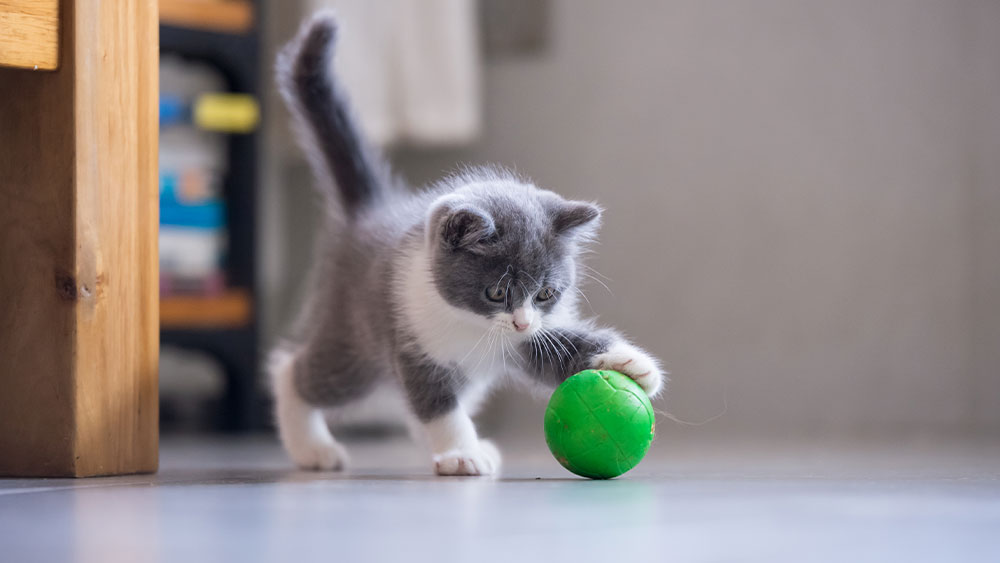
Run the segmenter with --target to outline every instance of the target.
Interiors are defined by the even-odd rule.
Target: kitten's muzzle
[[[517,332],[524,332],[530,329],[535,317],[535,312],[528,306],[523,306],[515,309],[511,317],[511,321],[513,326]]]

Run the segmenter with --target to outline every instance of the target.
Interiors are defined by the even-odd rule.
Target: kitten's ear
[[[554,230],[559,234],[574,232],[593,234],[599,226],[602,209],[594,203],[575,201],[567,201],[562,203],[554,210],[552,219]]]
[[[433,244],[435,237],[443,245],[450,249],[461,249],[474,250],[480,246],[496,232],[494,221],[488,213],[471,204],[458,201],[452,198],[445,198],[433,206],[429,215],[427,229],[429,242]]]

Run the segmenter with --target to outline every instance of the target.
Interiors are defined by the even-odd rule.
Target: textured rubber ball
[[[575,474],[592,479],[608,479],[622,475],[637,465],[645,455],[654,437],[655,423],[654,411],[647,395],[633,380],[617,372],[608,370],[585,370],[570,377],[556,389],[549,400],[544,419],[544,432],[549,449],[560,464]]]

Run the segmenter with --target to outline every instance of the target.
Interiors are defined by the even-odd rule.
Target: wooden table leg
[[[158,22],[156,0],[118,0],[111,2],[61,0],[59,7],[59,67],[51,72],[0,68],[0,476],[93,476],[156,471],[158,428],[158,268],[157,247],[158,213],[157,144],[158,122]]]

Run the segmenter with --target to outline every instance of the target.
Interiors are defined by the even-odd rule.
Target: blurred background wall
[[[610,291],[591,283],[587,294],[601,321],[620,327],[663,360],[673,374],[669,391],[658,407],[694,421],[728,410],[699,433],[835,436],[1000,434],[1000,2],[761,0],[751,2],[552,0],[542,47],[526,54],[488,56],[483,67],[484,122],[481,138],[462,147],[398,148],[389,153],[398,172],[421,185],[461,162],[506,163],[565,196],[599,200],[608,210],[593,266],[609,278]],[[265,342],[273,342],[291,319],[315,230],[316,211],[308,171],[290,144],[286,116],[269,83],[261,239]],[[537,427],[543,404],[523,393],[502,391],[486,418]],[[291,35],[304,11],[266,6],[266,62]]]

